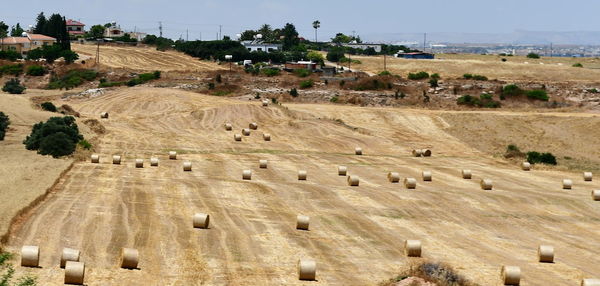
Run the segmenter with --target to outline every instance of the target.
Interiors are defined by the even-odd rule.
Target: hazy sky
[[[0,9],[0,20],[12,25],[19,21],[24,27],[33,23],[38,12],[43,11],[48,15],[57,12],[83,22],[89,26],[117,20],[125,29],[158,34],[158,22],[163,21],[164,35],[173,38],[186,37],[186,29],[189,29],[189,40],[198,39],[201,34],[203,40],[214,40],[221,24],[224,35],[234,36],[242,30],[257,28],[266,22],[274,27],[281,27],[287,22],[294,23],[302,36],[313,39],[315,34],[311,24],[316,19],[321,21],[320,39],[329,38],[337,32],[351,33],[355,31],[364,37],[370,34],[392,33],[453,32],[488,33],[506,33],[518,30],[547,31],[600,31],[600,0],[502,0],[438,0],[416,1],[392,0],[388,1],[374,0],[305,0],[301,1],[265,0],[246,1],[238,0],[172,0],[168,1],[150,0],[29,0],[25,2],[1,0]]]

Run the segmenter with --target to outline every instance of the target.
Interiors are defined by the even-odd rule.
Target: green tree
[[[340,47],[334,47],[330,49],[326,57],[328,61],[335,62],[339,62],[343,57],[344,59],[344,49]]]
[[[100,25],[93,25],[88,32],[87,35],[88,38],[97,39],[102,38],[104,34],[105,28],[104,26]]]
[[[317,31],[320,27],[320,23],[321,24],[319,20],[317,20],[312,23],[313,27],[315,30],[315,43],[317,43],[318,42]]]
[[[3,38],[5,38],[7,35],[9,26],[7,25],[2,21],[0,21],[0,44],[2,44]]]
[[[13,78],[6,82],[3,88],[2,87],[2,91],[7,92],[11,94],[22,94],[25,90],[26,88],[20,84],[20,80],[16,78]]]
[[[275,41],[273,31],[270,25],[266,24],[263,24],[257,31],[257,33],[261,34],[264,41],[269,42]]]
[[[31,133],[23,142],[28,150],[38,150],[38,153],[44,155],[51,155],[55,158],[71,154],[74,152],[76,145],[79,141],[83,140],[83,136],[79,132],[77,124],[75,122],[75,118],[71,116],[64,117],[51,117],[45,122],[40,122],[34,125]]]
[[[0,141],[4,140],[6,131],[7,130],[10,123],[9,117],[2,112],[0,112]]]
[[[527,58],[538,59],[540,58],[539,54],[537,54],[532,52],[528,54],[527,57]]]
[[[252,30],[244,30],[240,35],[240,40],[243,41],[250,41],[254,40],[254,37],[258,34],[256,31]]]
[[[352,37],[350,36],[348,36],[342,33],[337,33],[335,37],[330,39],[332,42],[338,44],[346,43],[350,43],[352,41]]]
[[[17,23],[11,30],[11,36],[16,37],[21,37],[24,31],[20,25],[20,23]]]
[[[298,38],[299,35],[294,25],[290,23],[286,23],[286,24],[282,30],[283,42],[283,50],[289,50],[298,45],[300,41],[299,36]]]
[[[79,59],[79,55],[76,53],[70,50],[63,50],[60,55],[64,58],[65,62],[68,64],[70,64]]]
[[[306,56],[309,60],[317,63],[323,65],[324,61],[324,56],[320,53],[315,51],[311,51],[309,52],[308,52],[307,56]]]
[[[47,22],[47,20],[43,12],[39,13],[36,19],[36,24],[33,31],[36,34],[43,34],[45,33],[45,29]]]

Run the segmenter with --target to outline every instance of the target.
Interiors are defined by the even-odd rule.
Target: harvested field
[[[63,273],[57,269],[62,247],[79,248],[87,269],[86,285],[281,285],[373,285],[396,276],[403,267],[416,258],[407,258],[404,253],[404,239],[414,239],[423,242],[423,259],[444,262],[454,267],[458,273],[481,285],[500,284],[500,266],[518,265],[524,273],[521,285],[576,285],[581,278],[597,276],[600,213],[598,204],[590,199],[590,190],[600,187],[598,182],[582,182],[581,173],[560,171],[553,169],[522,172],[519,165],[489,156],[471,146],[483,136],[506,136],[475,131],[470,138],[455,135],[452,130],[461,126],[445,116],[460,116],[461,112],[450,112],[386,108],[367,108],[322,104],[289,104],[265,108],[258,102],[239,101],[176,90],[152,88],[130,88],[109,92],[91,99],[71,99],[66,102],[82,114],[82,119],[96,118],[101,111],[110,112],[110,119],[101,122],[107,130],[96,151],[107,159],[112,154],[123,154],[123,164],[77,162],[57,185],[57,191],[31,213],[13,234],[6,248],[16,253],[22,245],[41,245],[40,269],[17,268],[17,272],[37,275],[44,285],[62,285]],[[422,169],[436,174],[433,182],[419,182],[417,190],[407,190],[396,184],[388,184],[387,173],[394,170],[404,177],[420,178]],[[316,282],[299,282],[296,264],[299,259],[314,259],[318,266]],[[120,252],[123,247],[139,249],[139,270],[119,269]],[[237,130],[247,127],[249,122],[257,122],[261,129],[237,143],[223,127],[227,121]],[[538,264],[537,247],[541,244],[553,245],[556,250],[556,264]],[[595,122],[596,115],[564,113],[535,117],[552,122],[556,119]],[[348,174],[360,176],[360,186],[350,187],[337,172],[338,165],[348,166]],[[191,218],[196,212],[210,214],[210,228],[193,229]],[[134,158],[161,158],[160,167],[135,169]],[[295,230],[297,214],[310,216],[310,231]],[[586,138],[572,137],[561,146],[574,151]],[[494,181],[494,191],[481,191],[478,181],[485,177]],[[432,149],[432,157],[411,157],[414,148]],[[547,133],[533,142],[556,140],[565,134]],[[560,181],[572,177],[575,186],[569,191],[562,191]],[[459,168],[472,169],[474,180],[462,180]],[[185,160],[194,163],[193,172],[183,172],[180,165]],[[297,170],[306,170],[310,176],[308,181],[297,181]],[[253,170],[252,181],[242,181],[241,172],[247,169]],[[260,159],[269,160],[269,169],[259,169],[256,163]],[[170,149],[178,151],[178,160],[167,160]],[[525,127],[510,136],[518,137],[531,131]],[[363,156],[353,155],[355,146],[363,146]],[[263,141],[262,132],[273,134],[273,141]],[[507,115],[501,113],[489,113],[490,121]],[[533,114],[514,112],[512,116],[527,118]]]

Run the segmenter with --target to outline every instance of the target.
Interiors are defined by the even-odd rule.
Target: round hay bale
[[[595,201],[600,201],[600,190],[594,190],[591,192],[592,198]]]
[[[169,151],[169,159],[172,160],[176,160],[177,158],[177,152],[175,151]]]
[[[121,163],[121,156],[119,155],[113,155],[112,158],[112,163],[118,165],[122,164]]]
[[[421,241],[419,240],[405,240],[405,245],[404,243],[405,250],[405,254],[410,257],[421,257],[422,247]]]
[[[432,155],[432,151],[429,149],[422,149],[421,152],[422,152],[422,156],[426,157],[430,157]]]
[[[584,181],[592,181],[593,174],[591,173],[593,172],[584,172],[583,175]]]
[[[301,215],[297,215],[297,224],[296,229],[301,230],[309,230],[309,223],[310,219],[309,216]]]
[[[38,267],[39,265],[39,261],[40,251],[38,246],[23,246],[21,250],[21,266],[28,267]]]
[[[463,169],[462,172],[462,178],[465,179],[470,179],[472,178],[472,174],[471,170],[465,169]]]
[[[258,127],[257,123],[253,122],[249,124],[249,129],[256,130],[258,129]]]
[[[359,184],[360,178],[358,176],[354,175],[351,175],[347,177],[347,181],[349,186],[359,186]]]
[[[362,155],[362,148],[358,147],[356,147],[355,150],[355,155]]]
[[[481,179],[480,184],[481,188],[484,190],[492,190],[493,186],[493,181],[490,179]]]
[[[422,173],[422,177],[423,181],[432,181],[432,172],[430,171],[423,171]]]
[[[109,116],[108,112],[102,112],[100,115],[101,119],[108,119],[109,117]]]
[[[91,157],[91,163],[99,163],[100,159],[99,155],[95,154],[92,154]]]
[[[85,265],[83,262],[73,261],[67,261],[65,267],[65,274],[64,283],[66,284],[79,285],[83,285],[84,281],[85,271]]]
[[[572,180],[568,179],[564,179],[563,182],[563,189],[572,189]]]
[[[528,162],[523,162],[521,168],[522,166],[522,170],[525,171],[530,171],[531,167],[531,164]]]
[[[271,141],[271,135],[268,133],[263,133],[263,140],[266,141]]]
[[[237,141],[242,141],[242,136],[239,134],[234,134],[234,140]]]
[[[538,252],[539,262],[549,263],[553,263],[554,261],[554,248],[553,246],[545,245],[540,245],[538,248]]]
[[[582,279],[581,284],[581,286],[600,286],[600,279]]]
[[[228,123],[225,123],[224,126],[226,131],[232,131],[232,124]]]
[[[307,180],[307,171],[303,170],[299,170],[298,173],[298,180]]]
[[[298,261],[298,266],[299,280],[303,280],[314,281],[316,278],[316,262],[313,260],[302,259]]]
[[[502,269],[501,274],[504,285],[519,285],[520,283],[521,272],[520,267],[516,266],[503,266]]]
[[[269,104],[269,100],[263,100],[262,102],[262,106],[265,107],[267,107]]]
[[[151,165],[152,166],[157,167],[159,164],[159,159],[155,157],[151,157],[150,161]]]
[[[422,150],[420,149],[415,149],[412,151],[412,155],[415,157],[420,157],[424,154],[422,154]]]
[[[249,128],[246,128],[242,129],[242,135],[246,136],[250,136],[250,132],[251,132]]]
[[[190,161],[186,161],[184,162],[183,163],[183,171],[188,172],[192,171],[192,162]]]
[[[243,173],[243,180],[251,180],[252,175],[252,171],[250,170],[244,170]]]
[[[139,253],[137,249],[127,248],[122,248],[121,255],[121,268],[130,269],[137,269],[138,267],[139,257]]]
[[[404,184],[407,189],[415,189],[417,184],[417,180],[413,178],[405,178],[404,180]]]
[[[135,167],[138,168],[143,168],[144,160],[142,159],[136,159],[135,162]]]
[[[266,160],[259,160],[259,167],[262,169],[267,169],[267,167],[268,161]]]
[[[60,268],[64,268],[66,264],[67,261],[71,261],[78,262],[80,258],[80,251],[75,249],[67,248],[63,248],[63,249],[60,262]]]
[[[345,166],[338,166],[338,175],[341,176],[346,176],[347,172],[347,167]]]
[[[389,172],[387,175],[388,181],[392,183],[398,183],[400,181],[400,177],[399,173],[395,172]]]
[[[196,213],[193,218],[193,227],[196,228],[200,228],[207,229],[209,226],[210,221],[210,217],[208,214],[200,213]]]

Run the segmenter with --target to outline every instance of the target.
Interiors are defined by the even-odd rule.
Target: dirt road
[[[504,264],[521,266],[523,273],[522,285],[578,285],[580,278],[598,275],[600,232],[600,204],[591,200],[589,191],[600,186],[597,182],[584,182],[579,174],[536,170],[525,172],[512,165],[471,148],[445,131],[449,124],[434,112],[396,109],[351,107],[334,105],[294,105],[262,107],[256,102],[243,102],[167,89],[131,88],[110,93],[88,100],[74,99],[68,102],[84,116],[95,117],[102,111],[110,112],[110,119],[103,122],[108,132],[100,141],[101,164],[77,163],[45,203],[39,206],[9,240],[8,250],[18,252],[23,244],[41,245],[41,269],[17,268],[19,274],[27,272],[38,276],[43,285],[61,285],[64,273],[58,267],[61,248],[80,248],[87,268],[86,285],[374,285],[393,276],[409,261],[402,252],[404,239],[422,239],[424,258],[449,263],[468,278],[483,285],[499,285],[500,266]],[[296,263],[299,258],[315,258],[318,264],[317,282],[297,281]],[[123,270],[118,267],[120,247],[133,247],[140,250],[140,270]],[[556,263],[543,265],[535,262],[538,244],[552,244],[556,250]],[[417,190],[408,190],[400,184],[389,183],[385,176],[390,170],[418,180]],[[211,214],[211,229],[193,229],[191,218],[196,211]],[[350,174],[360,176],[360,187],[348,187],[345,178],[337,175],[337,165],[347,165]],[[260,127],[241,142],[234,142],[233,135],[253,121]],[[310,231],[295,231],[296,214],[311,216]],[[433,158],[416,158],[408,156],[411,148],[433,149]],[[478,187],[481,177],[494,180],[494,191],[483,191]],[[123,154],[125,163],[116,166],[109,163],[111,154]],[[570,192],[561,189],[562,178],[572,178],[575,186]],[[433,182],[423,182],[420,177],[421,170],[433,171]],[[473,169],[473,180],[459,178],[461,168]],[[243,169],[253,169],[252,181],[240,180]],[[135,169],[133,162],[137,157],[147,159],[144,169]],[[193,172],[182,172],[183,160],[193,161]],[[297,170],[308,170],[308,181],[297,181]],[[167,160],[168,149],[180,151],[178,160]],[[159,156],[160,167],[149,167],[149,156]],[[269,159],[269,169],[258,169],[258,159]],[[228,121],[234,125],[234,132],[226,132],[222,125]],[[272,134],[272,142],[262,141],[263,131]],[[363,147],[364,156],[353,155],[355,146]]]

